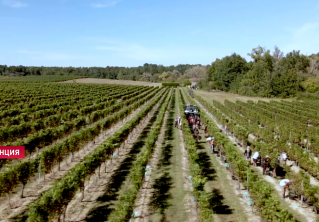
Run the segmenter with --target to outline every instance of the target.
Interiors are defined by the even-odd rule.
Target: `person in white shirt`
[[[253,154],[252,158],[253,160],[253,165],[256,166],[257,166],[257,160],[261,151],[257,151]]]
[[[281,154],[282,159],[286,165],[287,158],[287,155],[285,151]]]
[[[281,180],[279,184],[281,188],[282,186],[283,188],[283,198],[285,198],[285,192],[287,188],[289,188],[290,185],[293,184],[293,180],[286,179],[282,179],[284,180]]]

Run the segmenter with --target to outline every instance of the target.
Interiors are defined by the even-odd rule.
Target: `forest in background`
[[[12,66],[0,65],[0,75],[5,76],[27,76],[31,75],[38,76],[42,75],[45,76],[57,75],[66,76],[82,76],[96,78],[102,78],[124,80],[142,81],[159,82],[178,82],[182,83],[184,79],[188,79],[198,77],[203,78],[207,78],[207,70],[209,66],[182,64],[175,66],[166,66],[146,63],[142,66],[134,67],[109,67],[111,66],[103,67],[48,67],[16,66]]]
[[[196,82],[201,89],[208,90],[218,89],[227,92],[237,93],[242,95],[268,97],[281,97],[283,98],[296,96],[296,92],[305,91],[313,93],[319,91],[319,53],[306,56],[295,50],[285,55],[276,45],[273,52],[262,47],[258,46],[248,53],[252,60],[248,62],[245,58],[235,53],[216,60],[210,65],[205,66],[201,65],[180,64],[176,66],[166,66],[146,63],[142,66],[134,67],[52,67],[12,66],[0,65],[0,76],[50,76],[54,75],[65,76],[79,76],[125,80],[159,82],[178,82],[184,85]]]
[[[211,65],[208,70],[207,81],[201,81],[201,87],[208,89],[219,89],[223,91],[236,93],[250,96],[273,97],[294,97],[298,91],[318,92],[319,88],[319,53],[308,56],[301,54],[300,51],[294,51],[287,53],[284,57],[284,53],[276,46],[273,52],[262,47],[258,46],[257,48],[252,49],[251,53],[247,53],[252,59],[252,61],[248,62],[243,58],[235,53],[220,59],[216,59]]]

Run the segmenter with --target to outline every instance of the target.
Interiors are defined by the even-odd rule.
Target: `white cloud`
[[[309,55],[313,53],[318,53],[319,51],[318,38],[319,40],[319,23],[306,23],[300,27],[290,30],[291,35],[291,39],[287,39],[287,43],[283,46],[283,51],[287,52],[291,52],[293,50],[299,50],[303,54],[307,54]]]
[[[115,6],[117,3],[121,1],[122,0],[115,0],[117,1],[108,2],[110,3],[95,4],[91,4],[92,7],[97,8],[103,8]]]
[[[28,4],[21,2],[13,0],[2,0],[2,4],[3,4],[10,7],[17,8],[26,7]]]

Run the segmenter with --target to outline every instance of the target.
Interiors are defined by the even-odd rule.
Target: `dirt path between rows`
[[[314,222],[315,222],[317,217],[314,213],[310,207],[304,208],[306,207],[301,207],[299,202],[292,200],[288,199],[290,198],[285,198],[284,200],[291,210],[289,211],[291,212],[299,218],[301,217],[304,219],[301,221]],[[259,167],[255,168],[256,169],[260,172],[260,177],[261,177],[272,185],[275,189],[277,196],[280,198],[282,194],[282,189],[279,185],[280,181],[272,177],[264,175],[262,175],[262,168]],[[225,133],[224,129],[220,126],[222,125],[217,122],[216,117],[215,117],[204,107],[202,105],[198,100],[196,100],[197,102],[206,113],[213,118],[216,125],[223,130],[224,134]],[[237,145],[240,144],[231,136],[227,135],[228,138],[233,142],[240,152],[244,153],[245,149],[241,146]]]
[[[185,143],[183,135],[182,130],[179,130],[179,135],[178,135],[181,142],[180,148],[182,152],[182,173],[184,180],[184,189],[186,193],[184,200],[184,204],[186,211],[188,214],[188,222],[199,222],[199,210],[197,204],[197,202],[193,201],[191,192],[193,191],[192,181],[188,178],[190,174],[189,163],[188,154],[185,145]],[[177,103],[178,110],[177,108],[178,116],[183,116],[182,110],[181,112],[180,107],[179,105],[180,101],[178,98]],[[183,117],[181,121],[185,121]]]
[[[124,147],[118,149],[113,153],[118,157],[115,159],[111,159],[105,162],[101,168],[107,169],[107,171],[102,170],[99,177],[97,169],[95,174],[86,182],[84,199],[82,201],[82,192],[78,192],[73,199],[69,204],[67,208],[65,221],[84,221],[87,217],[92,209],[97,205],[97,199],[105,193],[105,187],[110,181],[114,174],[119,168],[129,152],[130,152],[133,146],[137,141],[140,135],[147,125],[157,109],[159,108],[160,101],[151,111],[148,115],[133,131],[129,137],[128,143],[121,145]],[[81,211],[78,210],[81,209]]]
[[[232,221],[236,218],[237,221],[247,221],[251,222],[262,221],[261,217],[254,212],[252,208],[247,204],[248,200],[244,195],[247,190],[242,188],[245,186],[237,180],[233,180],[231,172],[226,170],[225,163],[219,158],[215,154],[211,154],[210,147],[206,143],[205,136],[204,131],[200,130],[201,140],[204,140],[205,142],[198,142],[198,149],[205,149],[204,153],[205,152],[210,161],[214,166],[215,173],[212,180],[208,180],[205,186],[205,191],[214,193],[214,203],[217,207],[214,211],[214,221],[221,222]],[[185,98],[188,102],[189,105],[191,103],[190,102],[187,96]],[[206,155],[202,155],[203,158]]]
[[[18,218],[22,216],[25,212],[30,204],[39,199],[41,193],[53,187],[55,182],[60,179],[65,175],[75,166],[88,155],[94,151],[96,147],[100,144],[110,136],[117,130],[124,126],[126,122],[134,117],[142,108],[148,104],[148,102],[131,113],[128,117],[114,125],[111,129],[101,132],[101,134],[94,139],[95,145],[92,141],[85,145],[78,152],[74,153],[74,158],[72,162],[71,160],[72,156],[70,155],[66,158],[60,163],[60,172],[58,169],[58,165],[54,166],[52,172],[44,175],[42,174],[39,178],[39,174],[29,180],[24,190],[24,195],[27,198],[20,198],[20,194],[22,186],[17,187],[14,192],[15,193],[10,195],[10,201],[12,208],[12,210],[8,204],[8,201],[6,197],[0,197],[0,221],[6,221],[4,220],[10,221],[9,218]]]
[[[163,123],[161,127],[160,133],[157,139],[157,144],[149,161],[147,165],[149,168],[146,175],[145,175],[143,183],[137,195],[133,209],[133,212],[137,213],[138,217],[131,220],[131,222],[147,222],[149,221],[150,211],[150,206],[151,200],[154,190],[153,188],[154,182],[152,179],[153,171],[155,172],[157,168],[159,161],[159,157],[161,153],[162,143],[163,145],[164,140],[165,128],[167,121],[168,115],[168,111],[166,111],[165,114]]]

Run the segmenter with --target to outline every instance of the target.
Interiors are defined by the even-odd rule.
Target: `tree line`
[[[192,77],[197,76],[198,72],[202,76],[206,75],[206,68],[203,69],[201,65],[180,64],[176,66],[166,66],[146,63],[142,66],[134,67],[113,67],[109,66],[105,67],[54,67],[12,66],[0,65],[0,75],[5,76],[27,76],[32,75],[37,76],[60,75],[78,76],[82,76],[98,78],[103,78],[125,80],[141,81],[162,82],[174,82],[178,81],[182,82],[184,79],[183,75],[188,74],[185,76]],[[189,73],[191,72],[197,72],[195,73]]]
[[[11,66],[0,65],[0,75],[5,76],[26,76],[30,75],[39,76],[57,75],[72,76],[84,76],[88,77],[124,80],[160,82],[177,82],[183,85],[188,85],[196,81],[201,89],[209,90],[216,89],[228,92],[251,96],[272,97],[281,97],[283,98],[295,96],[297,92],[301,91],[314,92],[319,92],[319,53],[306,56],[295,50],[285,55],[276,45],[273,52],[262,47],[258,46],[247,54],[252,58],[249,62],[241,56],[235,53],[216,60],[209,65],[200,65],[180,64],[176,66],[166,66],[146,63],[142,66],[134,67],[44,67]]]
[[[298,91],[303,91],[314,92],[319,91],[318,82],[319,84],[319,53],[308,56],[301,54],[300,51],[294,51],[287,53],[284,57],[284,53],[276,46],[272,53],[268,50],[259,46],[256,48],[252,49],[251,53],[247,53],[253,61],[248,62],[238,54],[234,53],[221,59],[216,59],[209,68],[207,74],[207,79],[200,81],[200,87],[208,89],[217,89],[228,92],[251,96],[272,97],[281,97],[283,98],[295,96]]]

